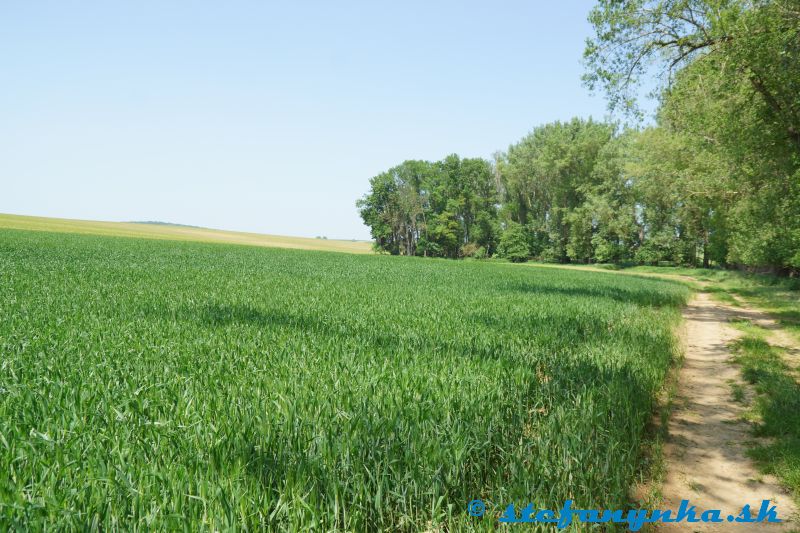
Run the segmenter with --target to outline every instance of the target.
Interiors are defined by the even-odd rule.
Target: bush
[[[487,256],[485,248],[474,242],[470,242],[462,246],[460,252],[460,256],[466,258],[483,259]]]
[[[498,255],[512,262],[526,262],[530,256],[530,253],[527,236],[524,229],[520,224],[513,222],[509,222],[502,234],[500,240],[498,247]]]

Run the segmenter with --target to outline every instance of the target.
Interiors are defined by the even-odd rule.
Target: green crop
[[[373,256],[1,230],[0,245],[0,529],[131,529],[410,530],[489,526],[500,507],[512,501],[556,508],[568,497],[586,509],[626,504],[646,423],[676,347],[672,332],[688,290],[677,283],[605,273],[572,271],[505,264]],[[477,497],[490,506],[485,521],[467,516],[466,504]]]

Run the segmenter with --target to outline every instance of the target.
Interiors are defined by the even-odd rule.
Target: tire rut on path
[[[658,527],[658,531],[790,531],[798,526],[792,520],[798,512],[790,495],[770,476],[762,475],[746,455],[747,440],[753,440],[749,425],[740,419],[746,408],[733,400],[730,382],[741,383],[740,371],[731,361],[732,356],[728,345],[739,333],[728,325],[729,320],[741,315],[740,311],[713,302],[707,293],[699,293],[685,309],[685,360],[679,374],[679,384],[674,408],[669,421],[669,437],[665,448],[666,476],[663,488],[663,509],[677,509],[684,498],[700,512],[709,509],[719,509],[724,520],[730,514],[737,515],[744,504],[749,504],[756,514],[763,500],[771,500],[783,522],[779,524],[698,523],[665,524]],[[767,317],[758,311],[747,310],[751,315]]]

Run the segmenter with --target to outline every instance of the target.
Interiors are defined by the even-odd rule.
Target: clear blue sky
[[[353,203],[368,190],[368,178],[406,159],[438,159],[448,154],[489,157],[542,123],[574,116],[604,118],[606,105],[600,96],[591,97],[580,83],[582,46],[591,29],[586,20],[592,1],[446,2],[266,2],[226,1],[44,2],[3,1],[0,11],[0,212],[104,220],[154,220],[275,234],[368,239]]]

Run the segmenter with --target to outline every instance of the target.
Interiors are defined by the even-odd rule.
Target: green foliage
[[[775,475],[792,490],[795,497],[800,496],[800,387],[792,374],[792,370],[786,364],[784,350],[771,345],[765,340],[763,332],[752,326],[744,326],[746,335],[735,342],[733,347],[737,355],[735,360],[741,367],[744,378],[755,387],[757,394],[753,408],[759,422],[755,429],[756,436],[769,439],[750,450],[750,454],[758,461],[759,465],[766,473]]]
[[[576,220],[573,212],[585,202],[588,190],[595,184],[594,168],[600,152],[613,136],[613,126],[588,120],[574,119],[565,123],[557,122],[538,127],[516,144],[510,146],[507,154],[502,154],[498,161],[498,173],[501,179],[505,202],[504,213],[510,220],[531,228],[536,233],[530,236],[536,256],[562,262],[592,255],[585,247],[585,236],[592,231],[586,224],[576,227]]]
[[[494,252],[498,228],[496,212],[497,192],[494,185],[491,165],[483,159],[461,159],[456,155],[452,155],[439,162],[408,161],[372,178],[370,192],[357,202],[362,219],[370,229],[378,248],[392,254],[455,257],[459,257],[462,246],[472,243]]]
[[[589,17],[597,35],[587,43],[585,54],[587,66],[585,80],[590,87],[605,89],[611,107],[635,111],[635,92],[640,81],[654,70],[664,73],[658,129],[643,136],[643,150],[632,161],[647,177],[649,197],[663,198],[662,213],[650,212],[656,226],[671,225],[677,230],[679,241],[668,252],[663,245],[639,252],[649,258],[670,253],[677,261],[696,258],[702,249],[703,263],[740,264],[797,273],[800,244],[800,41],[800,12],[796,0],[756,2],[693,0],[600,0]],[[657,186],[657,180],[667,181],[671,187]],[[675,219],[671,222],[663,220],[667,213]]]
[[[475,243],[467,243],[461,247],[460,253],[460,257],[470,258],[477,259],[484,259],[488,256],[485,248]]]
[[[493,254],[509,221],[521,225],[527,236],[527,255],[554,262],[635,262],[653,264],[745,266],[788,274],[800,274],[800,12],[796,0],[757,2],[694,0],[600,0],[589,16],[596,33],[585,48],[587,86],[605,90],[611,107],[638,114],[635,97],[640,80],[657,67],[662,74],[657,127],[618,131],[617,125],[578,119],[541,125],[496,158],[496,164],[450,156],[437,163],[408,162],[372,179],[372,191],[360,202],[362,216],[380,247],[393,253],[458,257],[463,246],[473,242]]]
[[[0,232],[0,455],[0,530],[324,530],[373,531],[466,530],[476,525],[465,513],[466,502],[479,496],[489,502],[532,501],[552,508],[572,497],[581,508],[615,508],[626,504],[644,431],[675,348],[672,332],[688,290],[676,283],[606,274],[475,262],[457,262],[5,230]]]
[[[498,247],[498,255],[513,262],[524,262],[528,260],[530,256],[528,244],[528,237],[524,229],[520,224],[513,222],[509,222],[504,232],[502,233]]]

